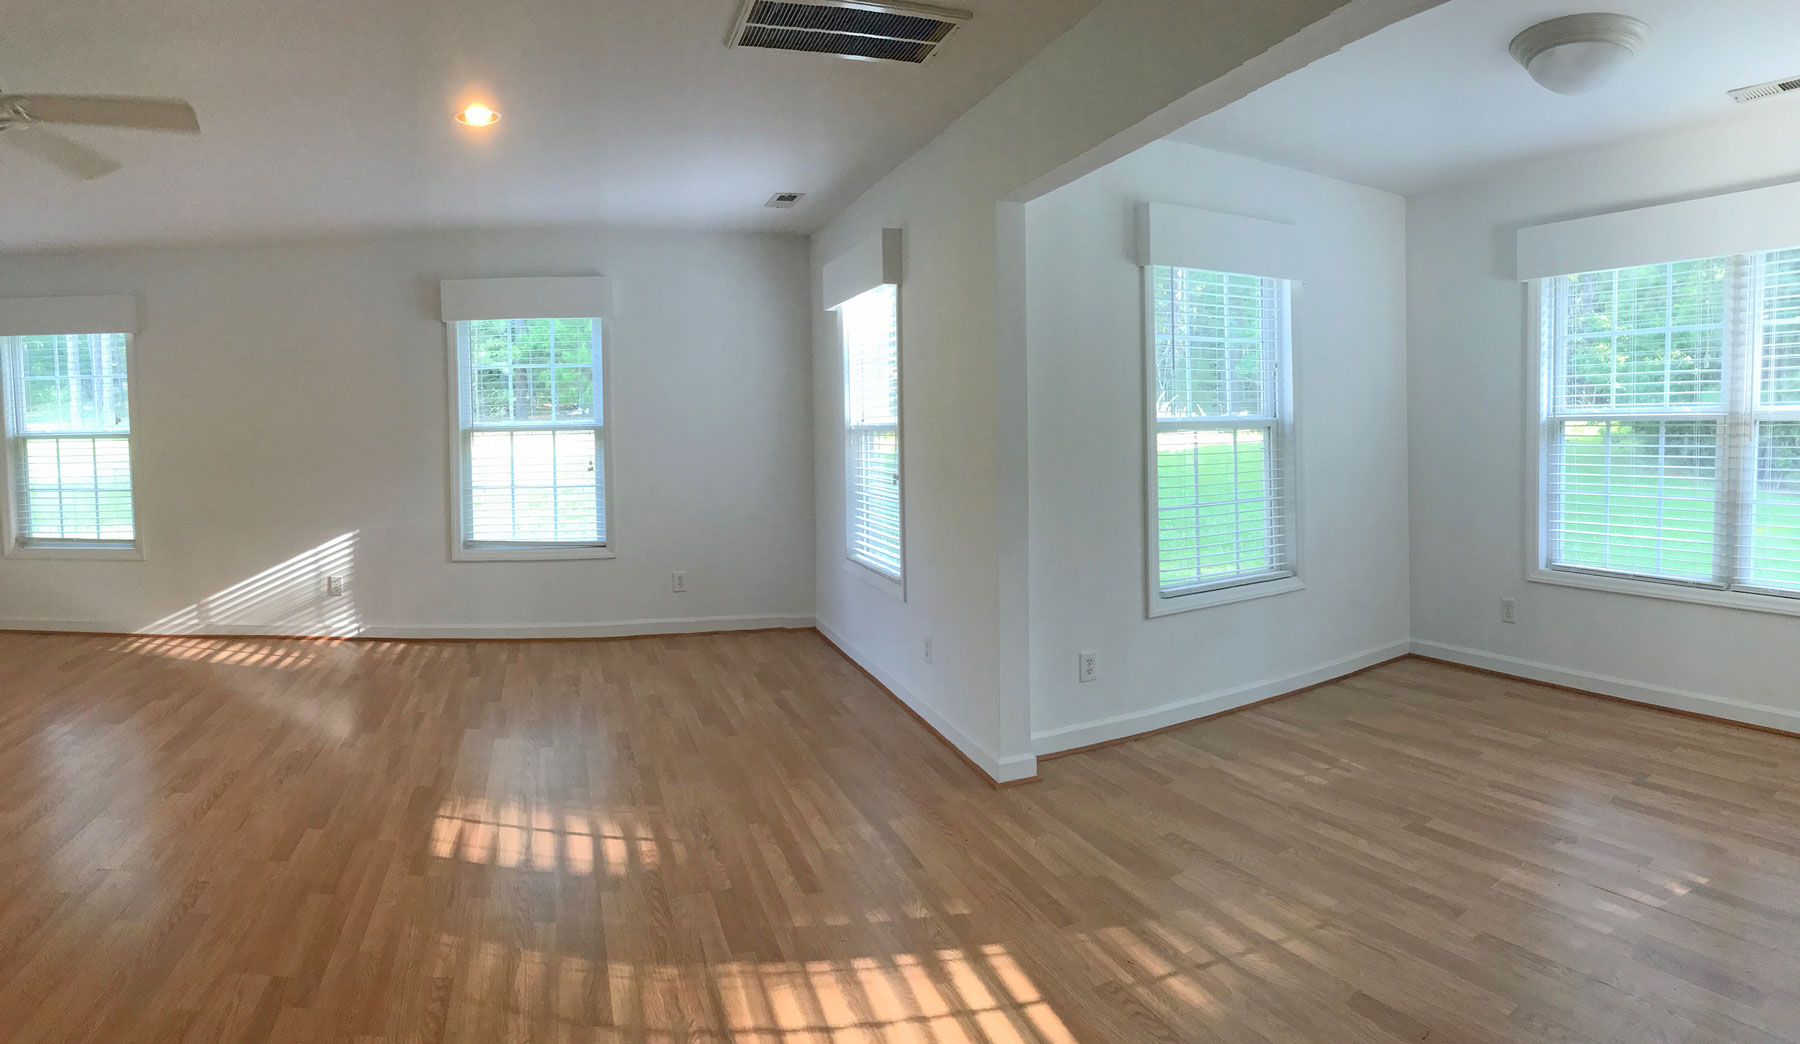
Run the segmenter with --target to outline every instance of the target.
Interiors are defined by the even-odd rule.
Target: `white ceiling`
[[[1742,107],[1728,98],[1728,89],[1800,74],[1800,0],[1452,0],[1360,41],[1191,124],[1171,138],[1407,194],[1466,179],[1493,165],[1745,112],[1785,106],[1800,133],[1800,92]],[[1514,34],[1543,19],[1590,10],[1605,10],[1637,16],[1651,25],[1650,43],[1616,79],[1588,95],[1562,97],[1537,86],[1507,53]]]
[[[1093,7],[1096,0],[955,0],[975,14],[927,65],[916,67],[725,47],[740,0],[7,0],[0,39],[0,87],[16,91],[177,96],[194,103],[204,128],[200,138],[72,127],[69,135],[126,163],[119,173],[81,184],[0,143],[0,250],[322,233],[351,229],[578,223],[660,227],[805,231],[903,160]],[[453,124],[450,113],[478,95],[505,114],[499,126],[480,134]],[[764,209],[771,194],[789,190],[809,193],[794,211]]]

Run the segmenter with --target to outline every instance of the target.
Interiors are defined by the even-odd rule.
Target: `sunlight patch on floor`
[[[651,872],[668,863],[679,863],[687,857],[683,843],[634,826],[617,817],[592,816],[584,812],[531,808],[513,800],[493,804],[481,798],[450,800],[440,807],[433,824],[429,850],[434,857],[499,867],[620,878],[635,872]]]

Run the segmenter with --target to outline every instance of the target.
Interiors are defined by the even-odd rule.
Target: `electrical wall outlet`
[[[330,597],[340,597],[344,595],[346,579],[341,575],[327,575],[326,580],[326,594]]]
[[[933,642],[931,637],[928,636],[923,639],[923,647],[922,654],[924,662],[929,665],[933,663]]]
[[[1081,684],[1097,680],[1097,652],[1083,652],[1078,654],[1078,679]]]
[[[1516,624],[1516,609],[1515,600],[1510,597],[1505,597],[1501,599],[1501,619],[1504,624]]]
[[[671,575],[671,588],[673,593],[685,593],[688,589],[687,585],[688,579],[686,571],[673,571]]]

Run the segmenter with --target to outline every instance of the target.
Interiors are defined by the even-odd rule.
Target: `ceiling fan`
[[[120,163],[50,128],[52,124],[118,127],[163,132],[198,134],[200,129],[195,110],[183,100],[132,97],[42,94],[10,94],[0,91],[0,141],[29,153],[82,180],[94,179],[119,169]]]

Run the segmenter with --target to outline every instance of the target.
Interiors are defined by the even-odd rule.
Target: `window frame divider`
[[[1726,305],[1730,333],[1722,378],[1726,415],[1721,422],[1723,449],[1715,527],[1715,580],[1727,591],[1738,590],[1743,572],[1741,535],[1744,491],[1749,488],[1743,468],[1754,467],[1754,455],[1747,440],[1754,437],[1754,420],[1748,416],[1756,394],[1760,335],[1757,306],[1761,295],[1755,256],[1733,255]]]

